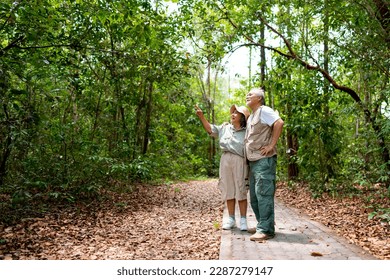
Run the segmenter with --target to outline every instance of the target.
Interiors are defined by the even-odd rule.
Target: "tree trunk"
[[[299,147],[299,140],[297,134],[291,131],[292,130],[288,127],[286,128],[287,144],[288,166],[288,179],[290,180],[294,180],[298,178],[299,174],[299,167],[296,161],[297,159],[297,154]],[[291,118],[292,112],[292,106],[297,104],[291,104],[291,102],[288,102],[286,106],[286,110],[287,118]],[[287,32],[290,37],[290,31],[288,27],[287,28]],[[288,12],[289,14],[290,10],[288,7]],[[291,79],[291,76],[288,77]]]
[[[365,114],[375,132],[378,142],[378,144],[382,151],[382,159],[388,172],[390,172],[390,157],[389,148],[387,147],[384,128],[376,122],[376,119],[366,105],[362,101],[356,91],[349,87],[340,84],[326,71],[318,65],[314,65],[305,60],[295,52],[290,41],[282,34],[267,22],[262,15],[261,10],[257,14],[260,21],[272,32],[280,37],[283,41],[288,51],[284,52],[280,48],[276,48],[271,46],[266,46],[263,42],[257,41],[250,36],[245,34],[243,35],[250,43],[242,45],[253,45],[266,48],[278,54],[287,59],[293,60],[308,70],[319,72],[334,88],[348,94],[357,104]],[[388,10],[388,6],[384,0],[377,0],[377,7],[382,7],[386,8],[381,18],[385,17],[386,19],[390,18]],[[238,25],[230,18],[228,18],[229,21],[234,28],[239,29]],[[389,21],[381,23],[383,27],[386,28]]]
[[[291,180],[295,180],[299,175],[299,168],[297,163],[296,162],[296,157],[299,146],[299,143],[298,138],[295,134],[291,133],[290,129],[287,129],[287,144],[288,148],[287,152],[288,156],[288,179]]]
[[[2,153],[0,159],[0,186],[2,186],[4,182],[5,177],[7,173],[7,161],[11,153],[11,146],[12,142],[11,133],[10,129],[8,129],[8,134],[6,138],[6,140],[4,144],[4,148],[2,151]]]
[[[212,117],[213,103],[211,99],[211,66],[212,60],[210,55],[208,56],[207,75],[206,85],[207,89],[207,95],[208,115],[208,119],[211,123],[212,121]],[[211,162],[208,174],[213,176],[213,165],[215,153],[214,154],[215,140],[212,136],[209,142],[209,146],[208,157],[210,164]]]
[[[148,149],[149,140],[150,132],[150,124],[151,120],[152,104],[153,86],[153,82],[151,81],[149,82],[148,91],[148,100],[146,106],[146,114],[145,127],[144,134],[143,145],[142,154],[146,154],[146,153]]]
[[[260,79],[261,85],[265,85],[264,84],[266,77],[266,58],[265,49],[264,47],[260,47]],[[265,42],[265,25],[263,24],[261,24],[260,33],[260,40],[263,42]]]
[[[136,156],[136,151],[139,151],[140,147],[142,144],[142,131],[141,126],[142,112],[146,105],[146,90],[144,85],[141,85],[139,90],[143,95],[137,107],[135,115],[136,118],[134,132],[135,130],[135,137],[136,141],[135,142],[135,146],[133,150],[133,160]]]
[[[328,4],[328,0],[325,0],[324,3],[324,43],[323,48],[324,64],[324,70],[329,73],[329,19]],[[335,155],[330,152],[331,146],[330,148],[331,143],[328,143],[327,139],[322,139],[323,144],[324,146],[325,160],[324,162],[328,177],[333,177],[335,172],[334,173],[334,168],[331,163],[332,159]],[[323,109],[325,118],[328,119],[330,118],[330,114],[329,107],[330,84],[328,80],[324,78],[323,85],[324,98],[323,103]],[[330,127],[326,124],[321,128],[325,130],[325,135],[332,135],[329,131]]]

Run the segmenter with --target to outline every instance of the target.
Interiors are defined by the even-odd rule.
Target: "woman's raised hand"
[[[198,105],[195,105],[196,113],[198,116],[202,116],[203,115],[203,111],[200,109]]]

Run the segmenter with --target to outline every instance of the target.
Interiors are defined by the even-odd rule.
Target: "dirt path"
[[[173,260],[177,259],[198,260],[219,260],[223,208],[216,180],[205,180],[159,186],[142,186],[129,191],[128,187],[122,187],[119,193],[105,193],[102,200],[93,202],[88,205],[77,205],[48,212],[42,217],[24,219],[20,222],[11,226],[0,225],[0,259],[12,259],[91,260],[116,260],[120,259],[145,260]],[[364,199],[355,197],[339,199],[328,197],[314,200],[302,185],[292,189],[280,183],[276,196],[287,205],[298,209],[296,213],[303,213],[330,228],[353,244],[360,246],[379,259],[390,259],[390,231],[389,224],[377,219],[368,220],[367,204]],[[370,196],[383,207],[389,207],[388,197],[379,194],[375,196],[371,192]]]
[[[6,227],[0,225],[0,259],[32,259],[73,260],[77,259],[88,260],[133,259],[142,260],[155,259],[193,259],[206,260],[219,259],[220,231],[219,226],[222,218],[223,206],[220,200],[220,194],[215,180],[208,180],[176,184],[171,186],[150,186],[142,187],[131,193],[115,194],[109,194],[109,199],[103,202],[93,204],[88,207],[80,207],[49,214],[42,218],[36,218],[26,219],[17,225]]]
[[[390,204],[389,195],[386,188],[378,185],[367,188],[356,186],[355,195],[350,194],[343,196],[332,197],[331,193],[323,194],[320,198],[314,199],[312,195],[308,190],[307,186],[300,184],[289,186],[285,183],[279,183],[276,196],[288,206],[297,209],[297,213],[302,213],[307,215],[313,220],[319,222],[332,230],[340,236],[346,238],[349,242],[362,248],[372,255],[379,259],[390,260],[390,225],[389,221],[379,217],[379,215],[369,220],[369,214],[374,211],[372,206],[375,205],[380,209],[390,209]]]

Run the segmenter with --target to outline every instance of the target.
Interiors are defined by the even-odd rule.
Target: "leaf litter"
[[[345,238],[351,243],[361,247],[366,251],[379,259],[390,260],[390,226],[389,222],[385,223],[378,217],[369,219],[372,205],[372,201],[383,209],[390,208],[390,203],[388,194],[386,188],[377,186],[370,189],[365,189],[359,186],[357,187],[359,195],[341,195],[333,197],[328,193],[324,193],[320,198],[313,198],[307,185],[301,183],[297,183],[292,186],[288,186],[286,182],[280,182],[276,192],[276,197],[282,201],[288,206],[295,208],[307,215],[312,219],[323,224]]]
[[[165,185],[157,186],[151,186],[145,185],[139,186],[132,192],[115,193],[107,192],[105,201],[97,201],[90,205],[81,205],[48,213],[43,217],[23,219],[18,223],[5,227],[0,226],[0,241],[0,259],[34,260],[38,259],[61,260],[162,260],[179,259],[214,260],[219,258],[219,253],[221,230],[214,225],[222,222],[223,206],[216,180],[208,180],[174,184],[174,188]]]
[[[89,204],[80,204],[68,207],[61,205],[38,217],[26,217],[11,224],[0,223],[0,259],[9,260],[13,259],[28,260],[42,259],[59,260],[162,260],[188,259],[199,260],[215,260],[219,258],[223,206],[216,180],[206,180],[156,186],[147,185],[129,186],[132,191],[114,192],[106,191],[102,200],[96,200]],[[277,187],[276,197],[289,206],[297,209],[348,239],[350,243],[358,245],[377,258],[386,260],[390,259],[389,224],[377,218],[368,218],[370,211],[370,201],[363,196],[344,197],[334,198],[326,194],[319,198],[314,199],[304,184],[296,184],[293,188],[282,182]],[[388,197],[377,194],[374,201],[383,208],[389,208]],[[320,257],[323,252],[311,252]],[[366,195],[375,196],[371,193]]]

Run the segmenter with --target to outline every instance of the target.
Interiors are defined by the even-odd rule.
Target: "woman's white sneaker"
[[[240,227],[241,231],[246,231],[248,230],[247,221],[246,217],[241,217],[240,222]]]
[[[229,230],[235,227],[236,226],[235,219],[231,217],[230,216],[228,221],[224,223],[222,228],[225,230]]]

